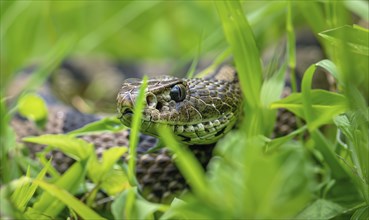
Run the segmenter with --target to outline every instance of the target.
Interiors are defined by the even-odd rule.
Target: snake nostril
[[[151,107],[155,108],[157,104],[157,99],[155,95],[151,93],[148,93],[146,96],[146,101],[148,106]]]

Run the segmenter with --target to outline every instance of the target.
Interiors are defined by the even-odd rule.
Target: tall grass
[[[1,2],[1,138],[1,213],[2,217],[25,218],[62,218],[66,216],[85,218],[126,218],[151,219],[196,218],[219,219],[241,218],[256,219],[285,218],[320,219],[342,218],[361,219],[368,218],[369,196],[369,136],[368,132],[369,34],[368,29],[353,24],[350,14],[354,13],[358,19],[368,23],[368,5],[367,1],[272,2],[267,3],[230,1],[200,2],[115,2],[110,5],[102,2],[87,3],[43,2],[7,2]],[[127,150],[117,146],[105,152],[100,162],[97,158],[91,145],[74,137],[80,134],[124,129],[115,118],[107,118],[65,135],[50,135],[26,138],[25,141],[49,145],[53,149],[57,149],[76,159],[76,163],[63,174],[56,173],[47,161],[43,169],[41,165],[24,167],[24,161],[32,161],[20,152],[9,122],[16,108],[28,108],[14,104],[15,109],[10,109],[5,94],[16,72],[36,60],[42,60],[39,70],[34,73],[33,80],[24,89],[28,94],[44,82],[48,74],[67,56],[76,54],[84,56],[104,54],[116,59],[163,59],[167,62],[177,62],[182,65],[196,57],[193,66],[203,57],[214,60],[213,68],[232,55],[239,77],[244,99],[244,118],[238,127],[218,142],[206,172],[201,167],[186,147],[176,142],[169,130],[163,128],[162,139],[176,156],[175,162],[193,190],[167,205],[151,203],[140,196],[134,180],[134,158],[127,167],[118,160]],[[296,91],[286,98],[280,100],[286,67],[292,70],[297,66],[295,49],[295,32],[304,26],[309,27],[321,43],[327,59],[310,65],[303,76],[300,93]],[[269,78],[264,78],[260,55],[271,44],[277,43],[283,35],[287,35],[287,59],[281,61],[280,67]],[[273,139],[268,138],[275,123],[276,108],[286,108],[307,123],[289,135]],[[312,89],[312,78],[318,68],[324,68],[337,82],[337,91],[325,91]],[[131,138],[131,157],[135,157],[140,114],[135,116]],[[97,206],[97,193],[101,189],[114,199],[111,207]],[[200,37],[201,46],[193,45]],[[80,201],[75,197],[82,194]]]

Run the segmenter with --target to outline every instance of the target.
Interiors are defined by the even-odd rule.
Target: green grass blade
[[[345,208],[340,205],[329,200],[322,199],[318,199],[304,210],[296,217],[299,219],[331,219],[336,216],[343,213],[344,210],[345,212]]]
[[[135,191],[134,191],[130,189],[123,193],[127,195],[126,201],[124,203],[125,206],[124,207],[122,210],[124,210],[124,215],[121,215],[120,217],[124,216],[125,219],[131,219],[135,216],[134,215],[133,209],[136,198],[135,197]]]
[[[336,66],[331,60],[328,59],[322,60],[315,64],[318,66],[325,69],[330,74],[337,80],[338,80],[338,84],[340,82],[339,77],[338,71]]]
[[[347,45],[347,49],[350,49],[352,52],[366,56],[369,56],[369,33],[367,29],[366,30],[357,28],[350,26],[346,25],[344,26],[328,30],[326,30],[318,34],[332,44],[339,45],[337,44],[343,43]]]
[[[323,124],[325,121],[333,119],[332,116],[336,115],[345,111],[348,109],[347,100],[345,96],[338,94],[317,90],[312,90],[312,79],[316,69],[319,66],[326,69],[328,71],[332,71],[331,75],[336,75],[336,70],[333,64],[327,60],[323,60],[311,66],[306,71],[303,78],[302,83],[302,101],[304,112],[304,118],[306,119],[308,126],[308,130],[312,131],[316,129]],[[326,111],[321,112],[318,114],[313,108],[315,100],[320,100],[324,99],[328,101],[334,101],[327,105]],[[316,92],[320,92],[322,96],[317,96],[313,97]],[[327,100],[329,94],[330,98]],[[331,110],[331,112],[328,111]]]
[[[109,172],[105,173],[103,182],[101,184],[101,189],[103,189],[108,195],[115,196],[119,193],[131,187],[129,183],[126,171],[121,167],[116,167],[114,166]]]
[[[290,0],[288,3],[287,17],[286,20],[287,42],[288,62],[288,66],[290,71],[291,83],[292,90],[293,92],[297,92],[297,84],[295,72],[296,64],[296,42],[294,30],[293,26],[292,13],[292,3]]]
[[[263,133],[267,136],[272,132],[275,125],[276,114],[276,110],[270,108],[270,105],[277,100],[279,100],[283,91],[285,80],[286,65],[284,65],[278,69],[272,76],[264,81],[261,90],[261,103],[263,110],[263,117],[264,121],[269,122],[263,124]]]
[[[365,134],[358,131],[357,126],[355,119],[355,115],[351,113],[346,114],[338,116],[333,120],[338,128],[343,133],[345,137],[346,143],[350,152],[351,159],[353,164],[352,165],[348,165],[353,172],[353,177],[356,183],[361,190],[363,197],[369,202],[369,193],[368,174],[368,170],[369,166],[367,163],[369,155],[369,147],[367,146],[360,147],[360,141],[365,140]]]
[[[310,129],[313,130],[325,124],[328,124],[333,122],[334,117],[348,110],[347,100],[344,95],[324,90],[320,90],[316,89],[311,91],[310,94],[311,103],[310,104],[310,114],[315,116],[309,121],[310,125]],[[296,115],[306,120],[306,110],[304,107],[303,100],[304,96],[300,93],[294,93],[281,100],[275,102],[271,104],[271,108],[285,108],[292,112]]]
[[[320,2],[316,2],[298,1],[299,2],[294,2],[294,5],[297,5],[299,11],[304,17],[307,22],[312,29],[313,29],[314,33],[318,33],[326,29],[327,28],[326,19],[325,21],[323,10],[319,3]]]
[[[163,212],[168,209],[167,205],[152,203],[145,200],[138,195],[137,188],[133,186],[133,188],[128,189],[119,195],[113,203],[112,206],[112,212],[115,219],[152,219],[156,219],[154,217],[157,211]]]
[[[40,196],[38,200],[30,210],[28,210],[30,215],[33,213],[40,213],[53,217],[57,216],[69,202],[73,202],[69,198],[65,200],[60,198],[64,196],[65,190],[70,194],[75,193],[78,188],[85,177],[87,164],[88,160],[84,160],[74,163],[54,184],[55,186],[46,187],[49,185],[40,181],[36,181],[36,183],[41,183],[40,187],[44,188],[45,192]],[[53,192],[56,190],[57,194]],[[64,190],[60,190],[61,187]],[[55,197],[58,198],[56,201]]]
[[[103,152],[102,159],[102,161],[98,162],[95,156],[94,159],[96,159],[90,162],[88,169],[88,174],[90,178],[94,183],[99,184],[100,182],[104,182],[105,178],[105,177],[112,169],[114,165],[123,155],[127,150],[127,148],[123,147],[113,147]]]
[[[139,132],[141,124],[142,112],[145,102],[145,94],[147,86],[147,80],[148,80],[147,76],[144,76],[134,108],[134,114],[131,126],[131,132],[129,142],[129,157],[128,166],[129,170],[128,177],[130,182],[132,186],[136,186],[137,185],[136,176],[135,178],[136,170],[136,160],[137,154],[136,150],[139,136]]]
[[[253,32],[242,10],[241,4],[237,1],[215,1],[215,4],[222,23],[224,33],[229,44],[233,55],[241,87],[245,101],[245,110],[247,113],[247,118],[244,124],[247,136],[254,136],[262,133],[262,118],[260,100],[260,96],[262,81],[262,71],[258,48],[257,48]]]
[[[356,220],[369,219],[369,206],[364,206],[362,207],[361,207],[355,211],[353,215],[351,216],[351,220]]]
[[[50,184],[44,181],[40,180],[34,180],[33,182],[37,184],[43,189],[55,198],[56,198],[72,209],[83,219],[106,219],[99,215],[94,211],[80,201],[69,193],[64,189],[52,184]]]
[[[207,183],[204,177],[204,171],[199,162],[189,150],[185,146],[181,146],[175,139],[171,131],[168,127],[162,126],[160,129],[160,136],[163,141],[168,148],[175,154],[175,162],[183,175],[187,181],[194,193],[202,197],[202,198],[209,199],[209,195],[207,193]]]
[[[15,178],[21,176],[21,175],[17,168],[16,161],[9,157],[9,152],[13,150],[16,145],[16,135],[12,127],[9,126],[9,122],[11,119],[11,115],[7,111],[6,100],[2,98],[0,105],[0,134],[1,138],[0,149],[0,161],[1,159],[0,169],[8,172],[2,172],[0,179],[0,184],[4,184],[9,182]]]
[[[307,129],[306,126],[302,126],[302,127],[290,133],[289,134],[282,137],[276,138],[272,140],[267,141],[266,150],[266,152],[272,152],[279,149],[282,145],[293,139],[295,137],[303,132]]]
[[[19,211],[24,212],[26,208],[27,203],[28,203],[34,194],[38,186],[36,183],[25,180],[25,182],[19,187],[17,187],[11,197],[11,200],[16,206]],[[46,173],[51,163],[51,160],[49,160],[45,167],[42,169],[35,179],[38,180],[42,180]]]
[[[312,105],[312,96],[311,92],[313,75],[314,75],[316,69],[316,65],[312,65],[305,71],[304,76],[302,82],[302,103],[303,105],[304,117],[307,123],[308,128],[310,132],[316,129],[316,127],[311,127],[311,123],[316,116],[313,112]]]
[[[116,116],[112,116],[114,117],[107,117],[95,122],[90,123],[78,129],[72,131],[68,133],[68,135],[75,136],[86,135],[98,132],[114,132],[119,131],[125,128],[125,127]]]
[[[75,159],[76,160],[82,160],[89,157],[90,156],[94,153],[94,149],[92,144],[80,139],[66,135],[60,134],[46,134],[41,136],[33,137],[29,137],[23,138],[23,141],[40,144],[47,145],[60,149],[62,152]]]
[[[346,179],[349,177],[348,172],[339,161],[336,155],[331,146],[333,145],[324,137],[324,136],[319,130],[315,130],[312,134],[312,138],[313,138],[316,149],[323,155],[325,161],[326,161],[330,168],[332,173],[332,177],[338,179]]]
[[[369,21],[369,4],[367,1],[363,0],[359,0],[353,1],[349,0],[345,0],[344,3],[345,6],[349,9],[354,12],[361,17],[361,18],[367,20],[365,21]]]
[[[243,89],[243,93],[246,100],[249,105],[255,108],[255,107],[259,106],[259,101],[262,78],[262,72],[258,48],[257,48],[252,29],[251,28],[243,13],[241,5],[238,1],[216,1],[215,4],[222,22],[224,33],[232,51],[238,72],[241,86]]]

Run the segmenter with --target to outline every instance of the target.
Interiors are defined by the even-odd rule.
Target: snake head
[[[241,110],[242,102],[241,93],[238,84],[222,80],[187,79],[183,79],[167,76],[148,80],[148,86],[145,92],[146,101],[145,106],[142,112],[141,131],[142,132],[159,138],[160,126],[169,126],[179,141],[188,145],[201,144],[209,144],[215,142],[231,129],[235,123]],[[130,127],[135,106],[141,84],[141,80],[130,80],[123,81],[123,84],[117,96],[117,107],[121,122],[126,126]]]

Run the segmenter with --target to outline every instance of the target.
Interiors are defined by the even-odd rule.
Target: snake
[[[147,82],[147,87],[144,94],[145,98],[144,108],[142,112],[141,126],[137,148],[136,175],[140,188],[140,192],[147,200],[162,203],[169,203],[176,197],[191,189],[176,166],[173,156],[169,150],[164,148],[148,153],[158,142],[160,135],[160,127],[164,125],[170,128],[178,141],[187,146],[205,169],[211,158],[214,149],[218,141],[233,129],[242,116],[243,97],[235,68],[228,65],[224,65],[217,68],[217,70],[203,78],[183,78],[171,76],[152,77]],[[52,95],[48,85],[46,90],[42,89],[41,95],[48,103],[48,118],[44,129],[38,128],[35,123],[17,113],[10,122],[16,134],[17,142],[22,143],[30,153],[32,158],[46,147],[41,145],[23,142],[22,138],[29,136],[35,136],[45,134],[61,134],[69,132],[101,119],[105,116],[84,113],[75,108],[64,104]],[[125,126],[130,127],[132,122],[134,111],[142,80],[129,78],[124,80],[115,95],[116,101],[117,116]],[[99,158],[105,150],[115,146],[128,147],[131,133],[128,128],[118,132],[107,132],[96,134],[88,134],[78,137],[94,145]],[[284,136],[297,128],[296,120],[293,114],[283,109],[279,109],[277,119],[272,137]],[[54,149],[48,155],[53,157],[53,165],[59,172],[64,173],[75,160]],[[60,67],[64,72],[69,71],[82,78],[78,66],[67,60]],[[290,94],[290,87],[286,84],[284,96]],[[121,159],[128,162],[127,154]],[[89,67],[88,73],[95,68]],[[120,80],[111,80],[115,82]]]
[[[225,135],[234,127],[242,111],[242,96],[235,69],[229,66],[224,66],[205,78],[179,78],[171,76],[154,77],[148,80],[148,84],[145,94],[145,106],[142,112],[142,118],[137,153],[136,176],[140,185],[142,195],[150,201],[168,203],[176,196],[180,195],[188,189],[188,185],[176,166],[170,152],[166,148],[150,153],[146,152],[158,143],[160,126],[165,125],[170,127],[177,139],[188,147],[203,166],[205,168],[212,156],[212,152],[217,141]],[[48,103],[48,117],[45,129],[38,128],[35,123],[17,113],[10,123],[16,132],[18,142],[22,142],[30,151],[31,156],[35,158],[36,153],[42,151],[45,146],[21,141],[23,137],[36,136],[44,134],[53,134],[66,133],[82,127],[87,124],[102,119],[99,115],[84,113],[55,101],[48,85],[46,89],[42,88],[40,94]],[[117,95],[117,107],[118,117],[125,126],[130,127],[139,90],[143,81],[137,78],[124,80]],[[117,132],[107,132],[99,134],[91,134],[80,136],[84,140],[94,144],[99,158],[105,150],[115,146],[129,146],[130,129]],[[53,166],[62,173],[70,167],[74,160],[61,152],[55,150],[50,153],[49,157],[53,156]],[[127,157],[123,158],[127,163]]]

